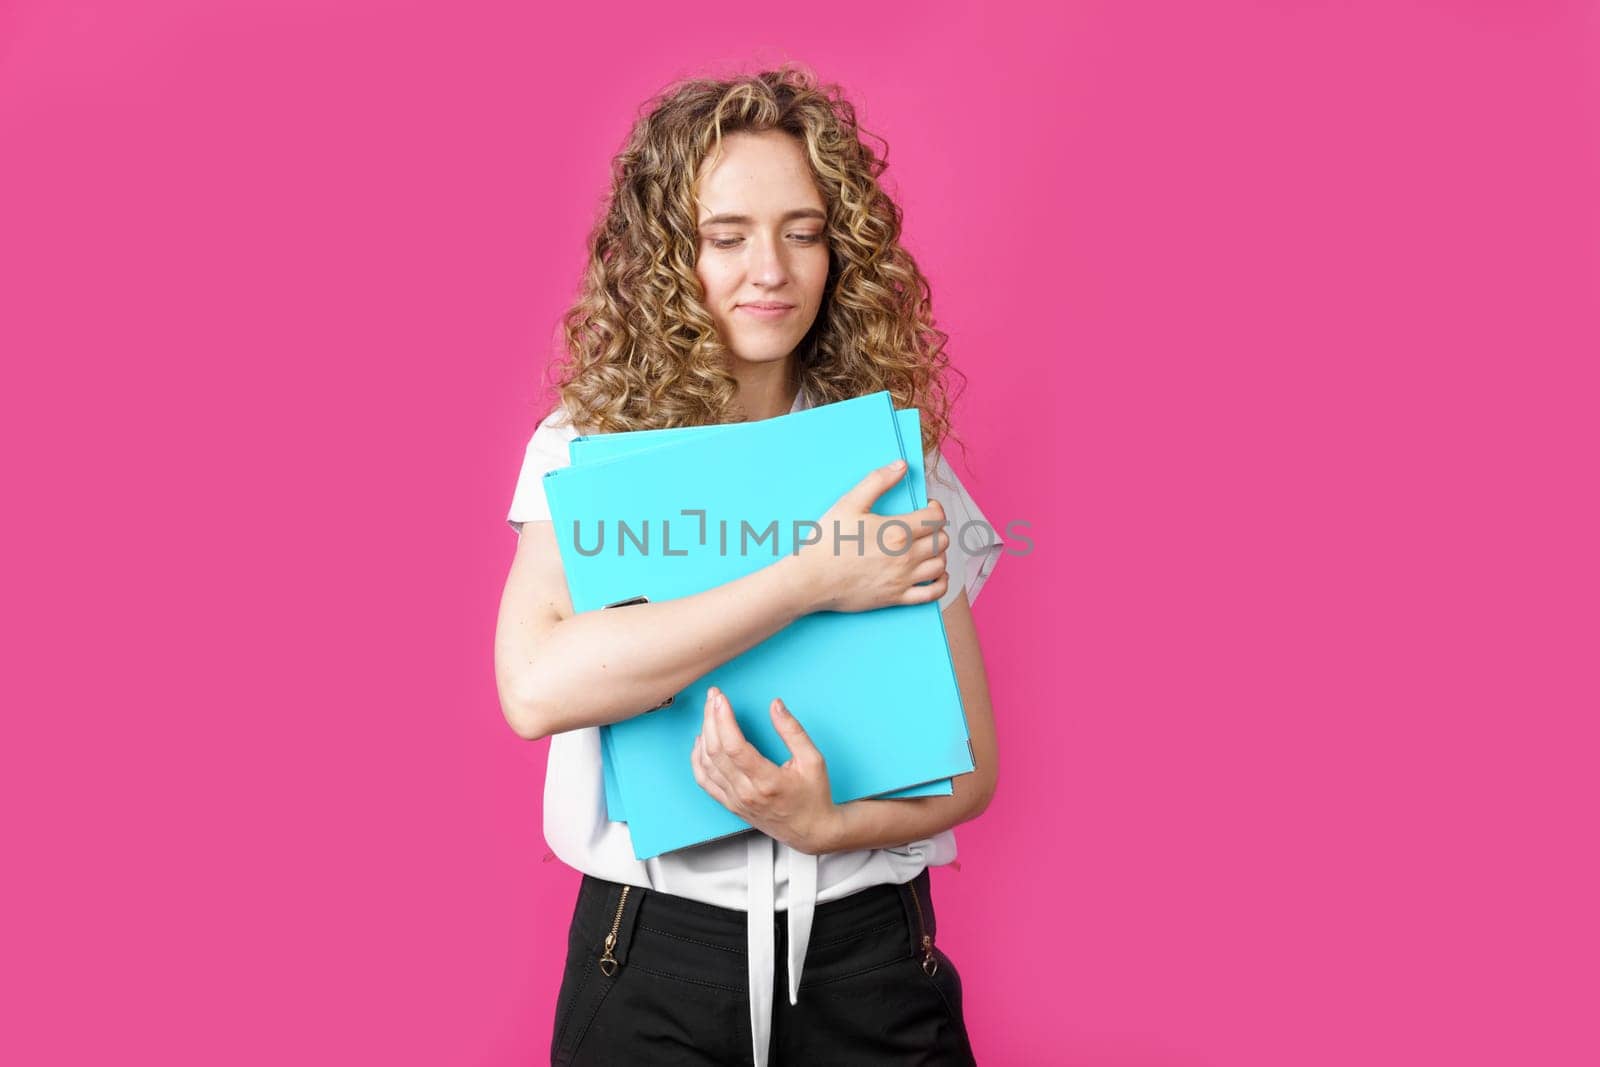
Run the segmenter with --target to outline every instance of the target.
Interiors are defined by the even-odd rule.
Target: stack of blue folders
[[[569,445],[572,466],[547,473],[543,482],[575,612],[689,596],[753,573],[815,538],[822,514],[873,469],[904,458],[908,474],[873,505],[878,515],[902,514],[925,506],[926,494],[918,411],[894,411],[889,393],[881,392],[755,422],[580,436]],[[698,786],[689,759],[702,725],[707,690],[714,685],[726,692],[744,736],[767,758],[781,765],[790,754],[769,720],[769,703],[781,696],[826,760],[833,800],[951,794],[950,776],[974,770],[964,712],[938,603],[930,602],[859,612],[818,612],[807,615],[672,695],[670,704],[601,728],[607,818],[627,822],[636,858],[644,859],[751,828]],[[833,531],[823,529],[821,550],[832,551]],[[842,540],[839,552],[857,552],[856,543]]]

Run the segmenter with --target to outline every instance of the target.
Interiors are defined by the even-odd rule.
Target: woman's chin
[[[784,361],[793,350],[793,346],[783,349],[768,347],[764,347],[753,349],[741,349],[731,350],[732,361],[736,364],[757,365],[774,363]]]

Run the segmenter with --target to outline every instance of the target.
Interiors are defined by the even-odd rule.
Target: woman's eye
[[[709,241],[715,249],[730,249],[742,242],[743,237],[733,237],[729,238],[714,238]],[[791,236],[803,244],[811,245],[819,243],[824,239],[822,234],[792,234]]]

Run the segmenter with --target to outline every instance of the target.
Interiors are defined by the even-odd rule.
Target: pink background
[[[1592,1064],[1600,1060],[1596,847],[1596,358],[1600,353],[1600,94],[1595,3],[1104,3],[977,9],[961,5],[582,5],[566,13],[510,3],[20,3],[0,7],[0,320],[6,465],[5,920],[0,1061],[33,1064],[528,1064],[543,1058],[577,875],[546,855],[539,819],[545,744],[520,743],[501,719],[490,667],[495,608],[515,540],[503,522],[559,314],[573,292],[611,156],[642,100],[676,76],[796,58],[849,88],[867,126],[891,143],[889,178],[968,387],[957,422],[972,448],[967,484],[994,521],[1028,520],[1036,552],[1003,559],[978,605],[1004,761],[988,815],[960,829],[961,869],[934,872],[943,946],[959,964],[981,1062],[1149,1067],[1389,1064]]]

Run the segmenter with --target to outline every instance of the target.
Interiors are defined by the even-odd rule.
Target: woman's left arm
[[[791,751],[792,758],[780,767],[765,758],[742,736],[728,707],[708,698],[703,731],[691,757],[696,779],[713,797],[756,828],[802,852],[811,854],[896,846],[929,837],[982,814],[991,799],[997,783],[997,746],[985,666],[967,595],[964,589],[942,614],[963,705],[976,770],[952,777],[953,793],[948,796],[857,800],[838,805],[832,801],[824,762],[798,722],[776,699],[771,710],[774,725]]]

